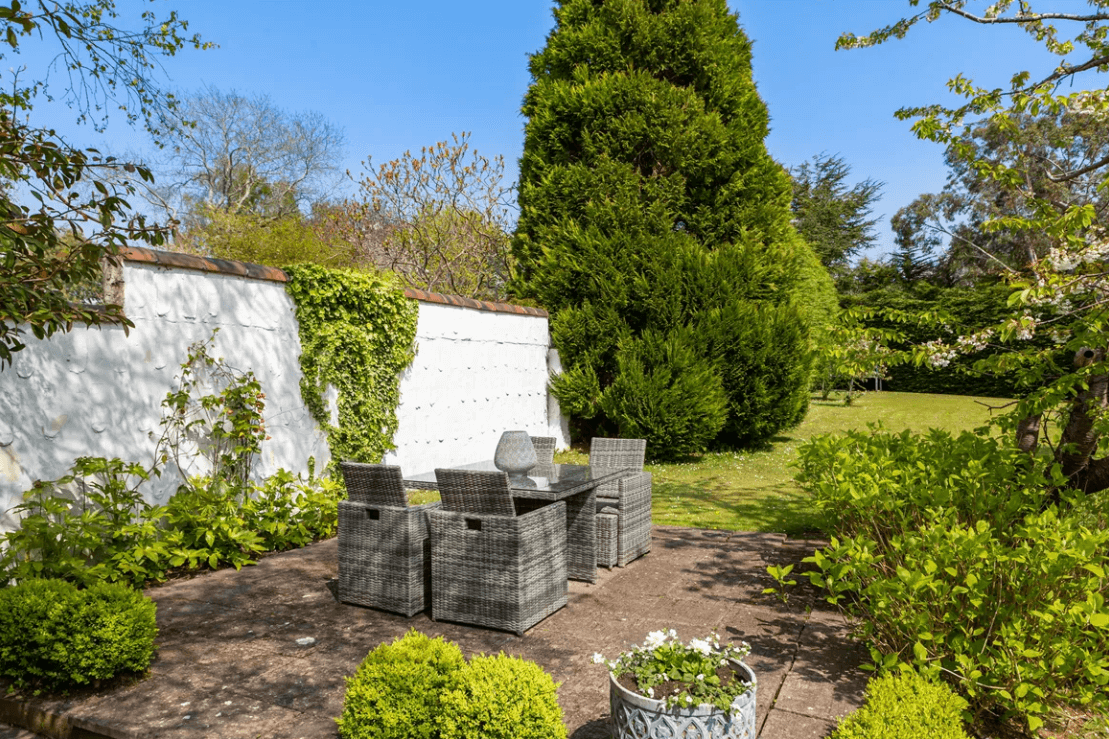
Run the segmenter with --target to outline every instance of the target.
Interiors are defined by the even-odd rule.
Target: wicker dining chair
[[[395,466],[342,462],[340,466],[348,493],[348,500],[339,502],[338,535],[339,559],[339,601],[396,612],[409,617],[426,609],[429,602],[431,559],[427,512],[439,507],[439,502],[409,507],[407,503],[400,468]]]
[[[506,472],[493,472],[435,469],[443,507],[428,512],[432,541],[432,579],[431,612],[433,619],[465,623],[514,632],[519,635],[567,604],[566,533],[566,510],[564,501],[555,502],[516,516]]]
[[[537,458],[537,465],[553,464],[553,458],[557,441],[555,437],[541,437],[531,436],[530,439],[535,450]]]
[[[611,532],[615,527],[616,541],[615,565],[622,567],[650,550],[652,489],[652,474],[643,471],[646,441],[641,439],[592,438],[590,449],[590,466],[604,469],[619,468],[631,471],[614,481],[602,484],[597,490],[597,516],[596,521],[598,562],[604,564],[611,559]]]

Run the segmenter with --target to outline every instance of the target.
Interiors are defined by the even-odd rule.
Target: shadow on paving
[[[591,660],[595,651],[611,658],[656,630],[674,628],[684,641],[716,631],[724,638],[749,642],[753,650],[747,661],[758,675],[757,716],[761,739],[823,736],[838,717],[860,704],[866,675],[857,669],[864,655],[848,637],[849,627],[822,604],[811,585],[798,586],[786,605],[761,591],[771,583],[766,566],[799,563],[818,543],[786,540],[782,535],[655,527],[651,553],[624,568],[599,571],[596,584],[571,582],[569,604],[522,636],[430,619],[426,613],[410,618],[339,603],[334,596],[338,542],[331,540],[266,558],[254,567],[211,573],[149,589],[146,593],[158,602],[158,654],[147,679],[65,704],[70,715],[111,728],[116,736],[233,739],[237,737],[337,737],[334,719],[342,711],[345,680],[373,647],[403,635],[409,628],[455,641],[466,654],[503,652],[536,661],[560,683],[559,697],[570,737],[577,739],[608,737],[608,672]]]

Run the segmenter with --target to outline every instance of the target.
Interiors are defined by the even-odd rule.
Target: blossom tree
[[[1015,72],[1007,89],[987,89],[960,75],[949,81],[949,88],[963,98],[959,106],[926,105],[896,111],[899,119],[915,119],[913,130],[918,137],[945,145],[949,156],[1020,195],[1026,207],[1020,215],[1000,215],[981,224],[989,232],[1034,233],[1047,241],[1046,252],[1004,272],[1013,290],[1010,300],[1011,315],[997,325],[948,341],[934,341],[913,350],[914,361],[942,367],[958,353],[969,353],[993,344],[1010,349],[977,363],[977,371],[1020,370],[1027,391],[1007,417],[1021,450],[1052,455],[1068,486],[1091,493],[1109,488],[1109,456],[1103,455],[1109,418],[1109,234],[1092,202],[1052,199],[1030,186],[1029,170],[1045,166],[1019,154],[1006,161],[989,160],[973,142],[974,129],[988,123],[991,130],[1016,137],[1022,119],[1043,113],[1088,120],[1090,128],[1100,127],[1109,115],[1109,88],[1097,86],[1096,75],[1109,69],[1109,0],[1088,0],[1085,10],[1058,13],[1030,0],[1001,0],[988,5],[964,0],[908,0],[915,13],[867,35],[844,34],[837,42],[837,49],[863,48],[902,38],[917,25],[951,17],[985,27],[1018,26],[1061,60],[1053,69]],[[1051,182],[1070,183],[1093,178],[1096,188],[1109,184],[1108,155],[1073,168],[1064,161],[1049,161],[1045,175]],[[1036,337],[1049,337],[1048,343],[1031,341]]]

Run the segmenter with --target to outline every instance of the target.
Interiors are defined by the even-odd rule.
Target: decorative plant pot
[[[499,469],[508,473],[510,477],[521,477],[539,462],[529,434],[525,431],[511,430],[503,433],[498,443],[494,456],[494,465]]]
[[[701,704],[696,706],[667,708],[663,701],[655,700],[627,690],[610,673],[610,699],[613,736],[618,739],[756,739],[755,707],[757,682],[754,672],[743,662],[731,662],[740,678],[751,684],[749,690],[734,700],[729,711],[725,712],[710,704]]]

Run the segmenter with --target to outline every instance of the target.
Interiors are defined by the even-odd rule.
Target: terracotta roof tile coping
[[[157,266],[217,273],[262,280],[284,283],[288,281],[287,275],[281,270],[273,267],[236,261],[210,258],[174,252],[154,250],[140,247],[124,247],[119,253],[124,261],[148,263]],[[470,298],[405,288],[405,297],[419,301],[487,311],[509,313],[539,317],[548,317],[548,312],[542,309],[488,301],[481,301]]]

